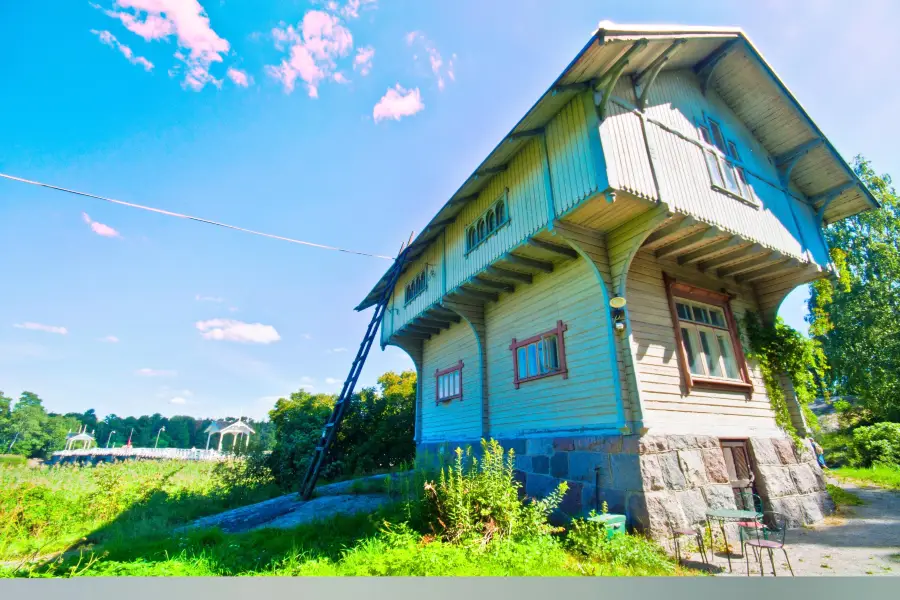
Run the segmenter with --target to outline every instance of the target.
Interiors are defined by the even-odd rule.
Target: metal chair
[[[744,546],[750,546],[753,550],[758,559],[760,570],[760,576],[764,575],[763,559],[762,554],[763,550],[767,550],[773,571],[773,576],[777,576],[773,551],[780,549],[783,553],[791,575],[795,576],[789,560],[785,545],[786,532],[788,527],[788,520],[782,513],[772,512],[765,512],[762,518],[763,527],[755,528],[756,538],[745,541]],[[747,574],[750,575],[749,558],[745,548],[744,552],[747,566]]]
[[[764,506],[760,497],[752,492],[752,488],[746,488],[741,490],[736,494],[739,508],[746,510],[754,510],[760,518],[764,513]],[[743,550],[745,540],[749,540],[754,538],[757,531],[761,530],[765,536],[766,534],[763,523],[762,523],[759,518],[752,520],[738,522],[739,538],[740,544]]]
[[[697,529],[678,527],[671,522],[668,522],[669,538],[673,543],[675,552],[676,560],[680,565],[681,561],[681,539],[685,537],[691,537],[695,540],[704,563],[708,564],[702,533],[702,528]]]

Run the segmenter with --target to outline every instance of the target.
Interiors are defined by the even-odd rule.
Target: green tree
[[[864,408],[871,413],[873,420],[900,421],[900,293],[900,202],[889,175],[877,175],[867,160],[858,155],[853,168],[882,206],[835,223],[825,229],[825,238],[832,250],[833,261],[840,271],[837,280],[822,280],[814,284],[809,302],[811,333],[821,341],[830,366],[829,387],[834,394],[857,397]]]
[[[0,390],[0,454],[5,453],[14,436],[11,426],[11,414],[12,398],[6,396]]]
[[[38,456],[49,443],[48,416],[42,404],[42,400],[34,393],[26,391],[22,393],[10,412],[10,425],[15,442],[12,448],[11,453],[29,457]]]

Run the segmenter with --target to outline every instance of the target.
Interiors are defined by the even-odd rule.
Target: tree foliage
[[[823,280],[814,284],[809,302],[811,334],[821,341],[830,366],[828,386],[835,395],[856,397],[875,420],[900,421],[900,293],[900,202],[889,175],[877,175],[867,160],[858,156],[853,163],[855,171],[880,203],[882,208],[867,211],[835,223],[825,229],[825,238],[832,250],[832,259],[839,272],[836,280]]]

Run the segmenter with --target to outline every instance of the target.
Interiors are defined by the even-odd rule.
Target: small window
[[[496,229],[497,225],[497,220],[496,222],[495,214],[493,210],[488,210],[486,218],[487,225],[487,229],[488,233],[492,232]]]
[[[504,190],[500,197],[485,212],[472,222],[466,231],[466,253],[470,252],[476,247],[507,223],[509,218],[507,203],[508,190]]]
[[[708,119],[713,140],[714,145],[721,151],[727,154],[727,148],[723,134],[719,123],[712,119]]]
[[[729,301],[726,295],[675,282],[665,275],[666,287],[670,302],[680,356],[683,364],[682,371],[689,388],[696,384],[720,384],[746,390],[752,390],[734,320],[730,313]]]
[[[496,218],[498,226],[505,223],[505,202],[501,199],[496,203],[495,210]]]
[[[567,378],[567,369],[565,360],[564,333],[567,328],[563,321],[558,321],[556,328],[538,335],[519,341],[513,339],[510,349],[513,353],[513,360],[514,384],[517,389],[522,382],[557,375],[562,375]]]
[[[477,227],[477,238],[478,244],[485,239],[487,233],[485,219],[483,218],[478,221]]]
[[[406,284],[404,298],[404,303],[407,304],[409,303],[421,294],[427,289],[427,279],[425,269],[419,273],[410,281]]]
[[[457,399],[462,399],[463,392],[462,387],[462,376],[463,362],[459,361],[456,365],[442,370],[438,369],[435,373],[436,383],[436,403],[447,402]]]
[[[729,141],[728,144],[728,152],[730,157],[738,161],[741,160],[736,147],[733,142]]]
[[[698,125],[701,139],[706,146],[703,150],[705,160],[710,177],[712,187],[717,190],[747,201],[756,204],[757,202],[748,183],[743,169],[733,162],[741,160],[736,144],[732,141],[725,139],[720,124],[716,121],[707,117],[705,122],[709,125]]]

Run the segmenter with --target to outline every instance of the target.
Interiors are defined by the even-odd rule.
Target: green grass
[[[32,468],[26,466],[0,467],[0,560],[12,561],[41,556],[72,548],[77,545],[141,538],[206,515],[270,498],[280,493],[273,485],[251,489],[225,485],[213,474],[214,465],[207,463],[166,462],[136,462],[84,467],[69,466]]]
[[[16,466],[25,465],[27,461],[26,457],[17,455],[5,454],[0,454],[0,468],[7,466]]]
[[[827,484],[827,490],[833,500],[839,509],[846,507],[863,505],[866,502],[857,495],[838,486]]]
[[[54,468],[0,467],[0,577],[135,576],[360,576],[633,576],[692,575],[696,572],[677,566],[656,543],[638,536],[619,536],[590,557],[572,550],[563,535],[540,535],[525,539],[503,539],[486,543],[449,543],[427,534],[413,506],[398,501],[371,515],[342,516],[290,530],[264,530],[230,535],[216,529],[174,533],[173,528],[197,518],[270,497],[278,492],[268,486],[248,490],[225,486],[209,464],[145,462],[82,468],[72,467]]]
[[[894,466],[876,466],[869,468],[860,468],[842,467],[829,470],[829,474],[843,480],[849,480],[858,483],[877,486],[889,489],[900,490],[900,467]]]

